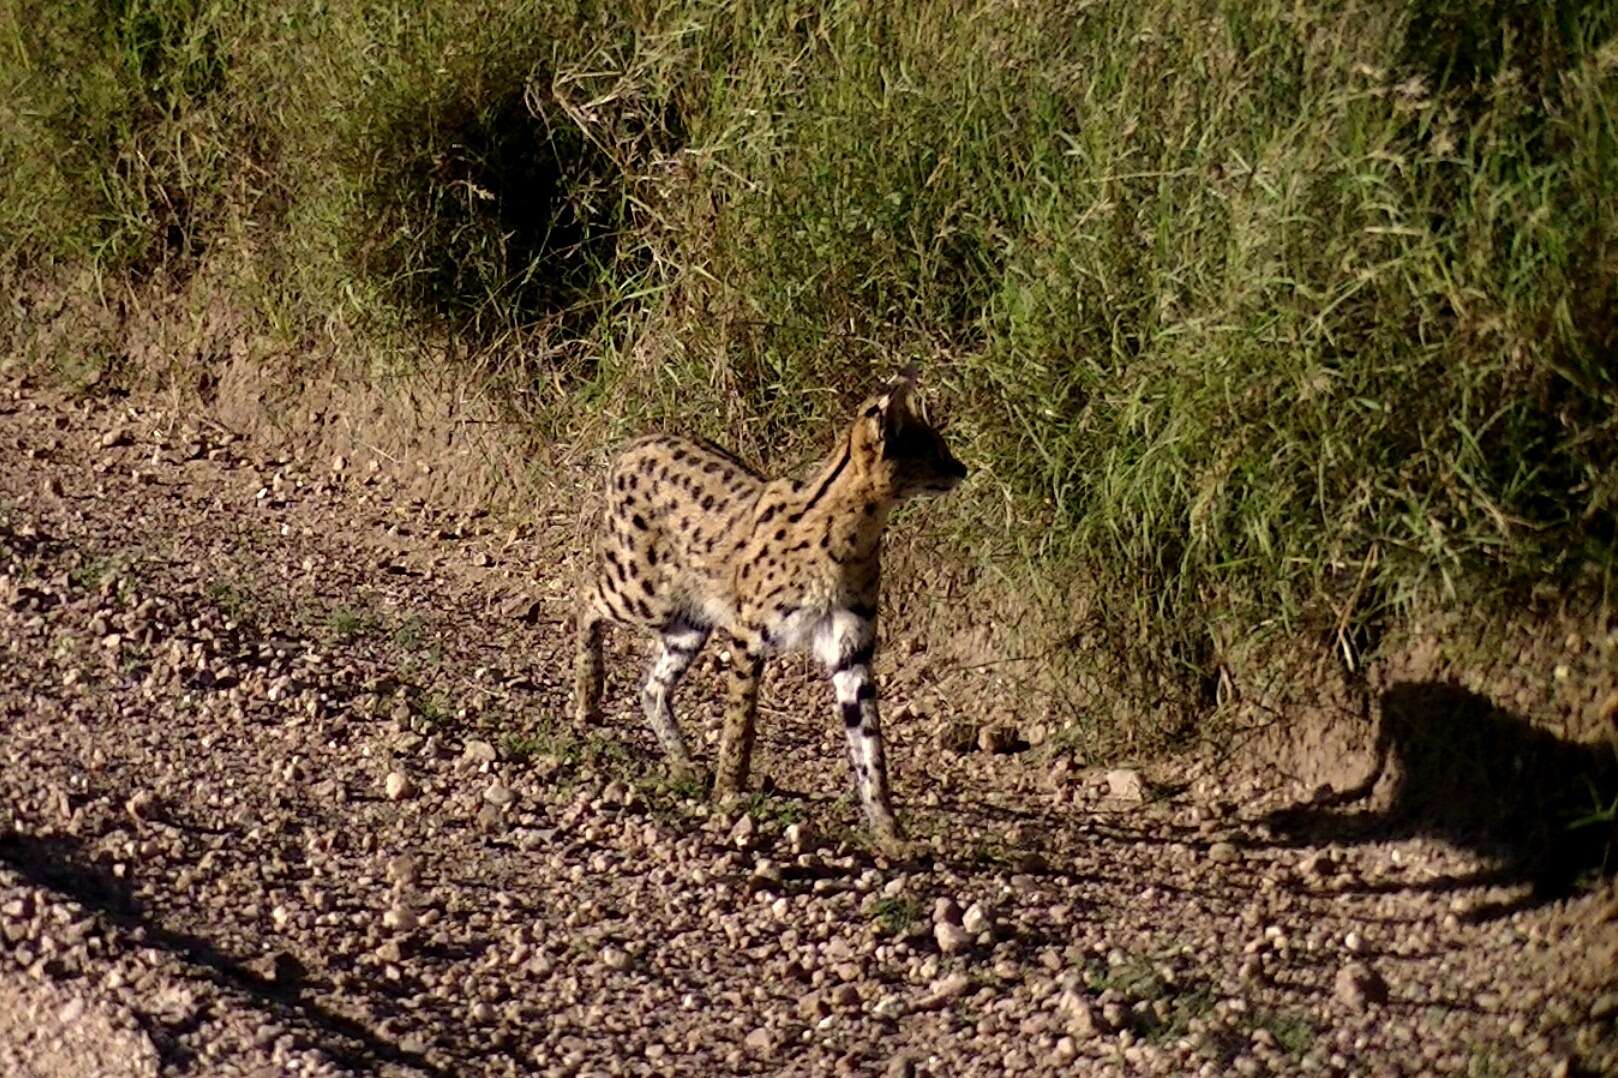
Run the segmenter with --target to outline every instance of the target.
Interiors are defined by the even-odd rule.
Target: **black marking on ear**
[[[861,683],[858,688],[856,694],[856,699],[859,701],[874,700],[877,696],[875,685],[868,680]]]
[[[857,728],[861,721],[861,705],[856,701],[843,701],[840,705],[841,713],[846,727]]]
[[[875,604],[859,603],[852,603],[846,608],[851,615],[866,621],[874,620],[877,614],[877,608]]]

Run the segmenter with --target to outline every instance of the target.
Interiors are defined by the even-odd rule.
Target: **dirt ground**
[[[225,1074],[1416,1074],[1618,1074],[1613,893],[1601,885],[1549,902],[1477,850],[1405,829],[1310,835],[1276,826],[1271,813],[1310,793],[1224,781],[1172,762],[1145,773],[1082,767],[1056,749],[915,714],[909,698],[932,678],[925,641],[892,640],[878,661],[901,808],[914,839],[914,855],[895,862],[872,854],[856,824],[829,694],[799,659],[775,663],[765,690],[755,795],[740,811],[711,811],[699,791],[665,782],[633,698],[641,645],[617,636],[605,726],[579,731],[567,723],[570,521],[542,513],[521,524],[443,514],[405,496],[386,474],[352,461],[279,459],[242,437],[185,416],[10,387],[0,394],[0,1072],[22,1075]],[[712,649],[681,691],[682,720],[712,756],[722,649]]]

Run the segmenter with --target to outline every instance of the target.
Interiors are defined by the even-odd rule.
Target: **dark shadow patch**
[[[633,188],[642,165],[679,143],[682,127],[674,110],[613,122],[586,134],[553,99],[548,73],[521,54],[449,82],[436,94],[392,108],[355,166],[363,177],[364,213],[358,258],[365,273],[382,284],[398,307],[474,346],[487,344],[512,329],[543,324],[557,328],[567,340],[584,335],[608,309],[614,284],[645,268],[645,251],[626,240],[638,220]]]
[[[431,1076],[449,1074],[421,1056],[377,1035],[362,1024],[300,995],[301,970],[294,976],[290,956],[278,954],[271,957],[272,976],[253,968],[259,962],[230,955],[203,936],[169,928],[147,913],[133,896],[128,882],[114,877],[74,839],[64,836],[36,836],[12,832],[0,835],[0,860],[36,885],[67,896],[122,930],[142,932],[141,945],[169,951],[225,991],[244,993],[252,1005],[302,1027],[308,1037],[337,1064],[369,1073],[382,1064],[404,1065]],[[140,1011],[141,1019],[168,1066],[185,1067],[196,1062],[178,1041],[194,1022],[173,1026],[147,1011]]]
[[[1443,891],[1490,885],[1532,885],[1526,897],[1476,912],[1476,919],[1486,919],[1565,896],[1593,878],[1609,875],[1618,867],[1618,825],[1611,810],[1618,804],[1618,756],[1610,745],[1575,743],[1535,727],[1481,695],[1444,682],[1396,682],[1381,698],[1374,768],[1361,784],[1314,805],[1283,810],[1269,819],[1279,833],[1302,844],[1388,841],[1420,836],[1439,839],[1480,856],[1487,866],[1475,872],[1431,881],[1424,889]],[[1376,792],[1380,809],[1366,806]]]

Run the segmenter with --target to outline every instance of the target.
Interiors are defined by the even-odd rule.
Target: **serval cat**
[[[577,624],[576,719],[582,724],[598,720],[603,685],[602,634],[607,621],[657,632],[662,643],[640,693],[645,714],[674,769],[699,774],[676,722],[670,702],[678,682],[715,627],[735,640],[714,791],[718,800],[737,796],[747,781],[753,744],[758,689],[764,661],[772,653],[809,647],[830,676],[847,737],[848,755],[861,804],[876,838],[887,844],[901,840],[891,800],[871,664],[875,645],[882,532],[894,506],[907,498],[948,492],[967,475],[916,398],[914,369],[907,370],[864,404],[831,453],[803,479],[767,479],[716,446],[671,436],[646,436],[627,445],[609,472],[606,515],[598,531],[594,577],[584,587]]]

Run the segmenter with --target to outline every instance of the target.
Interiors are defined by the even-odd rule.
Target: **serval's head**
[[[968,469],[951,453],[942,436],[941,429],[930,421],[916,388],[916,369],[911,366],[889,383],[880,394],[865,402],[852,427],[850,448],[853,460],[877,494],[891,501],[947,493],[965,477]]]

